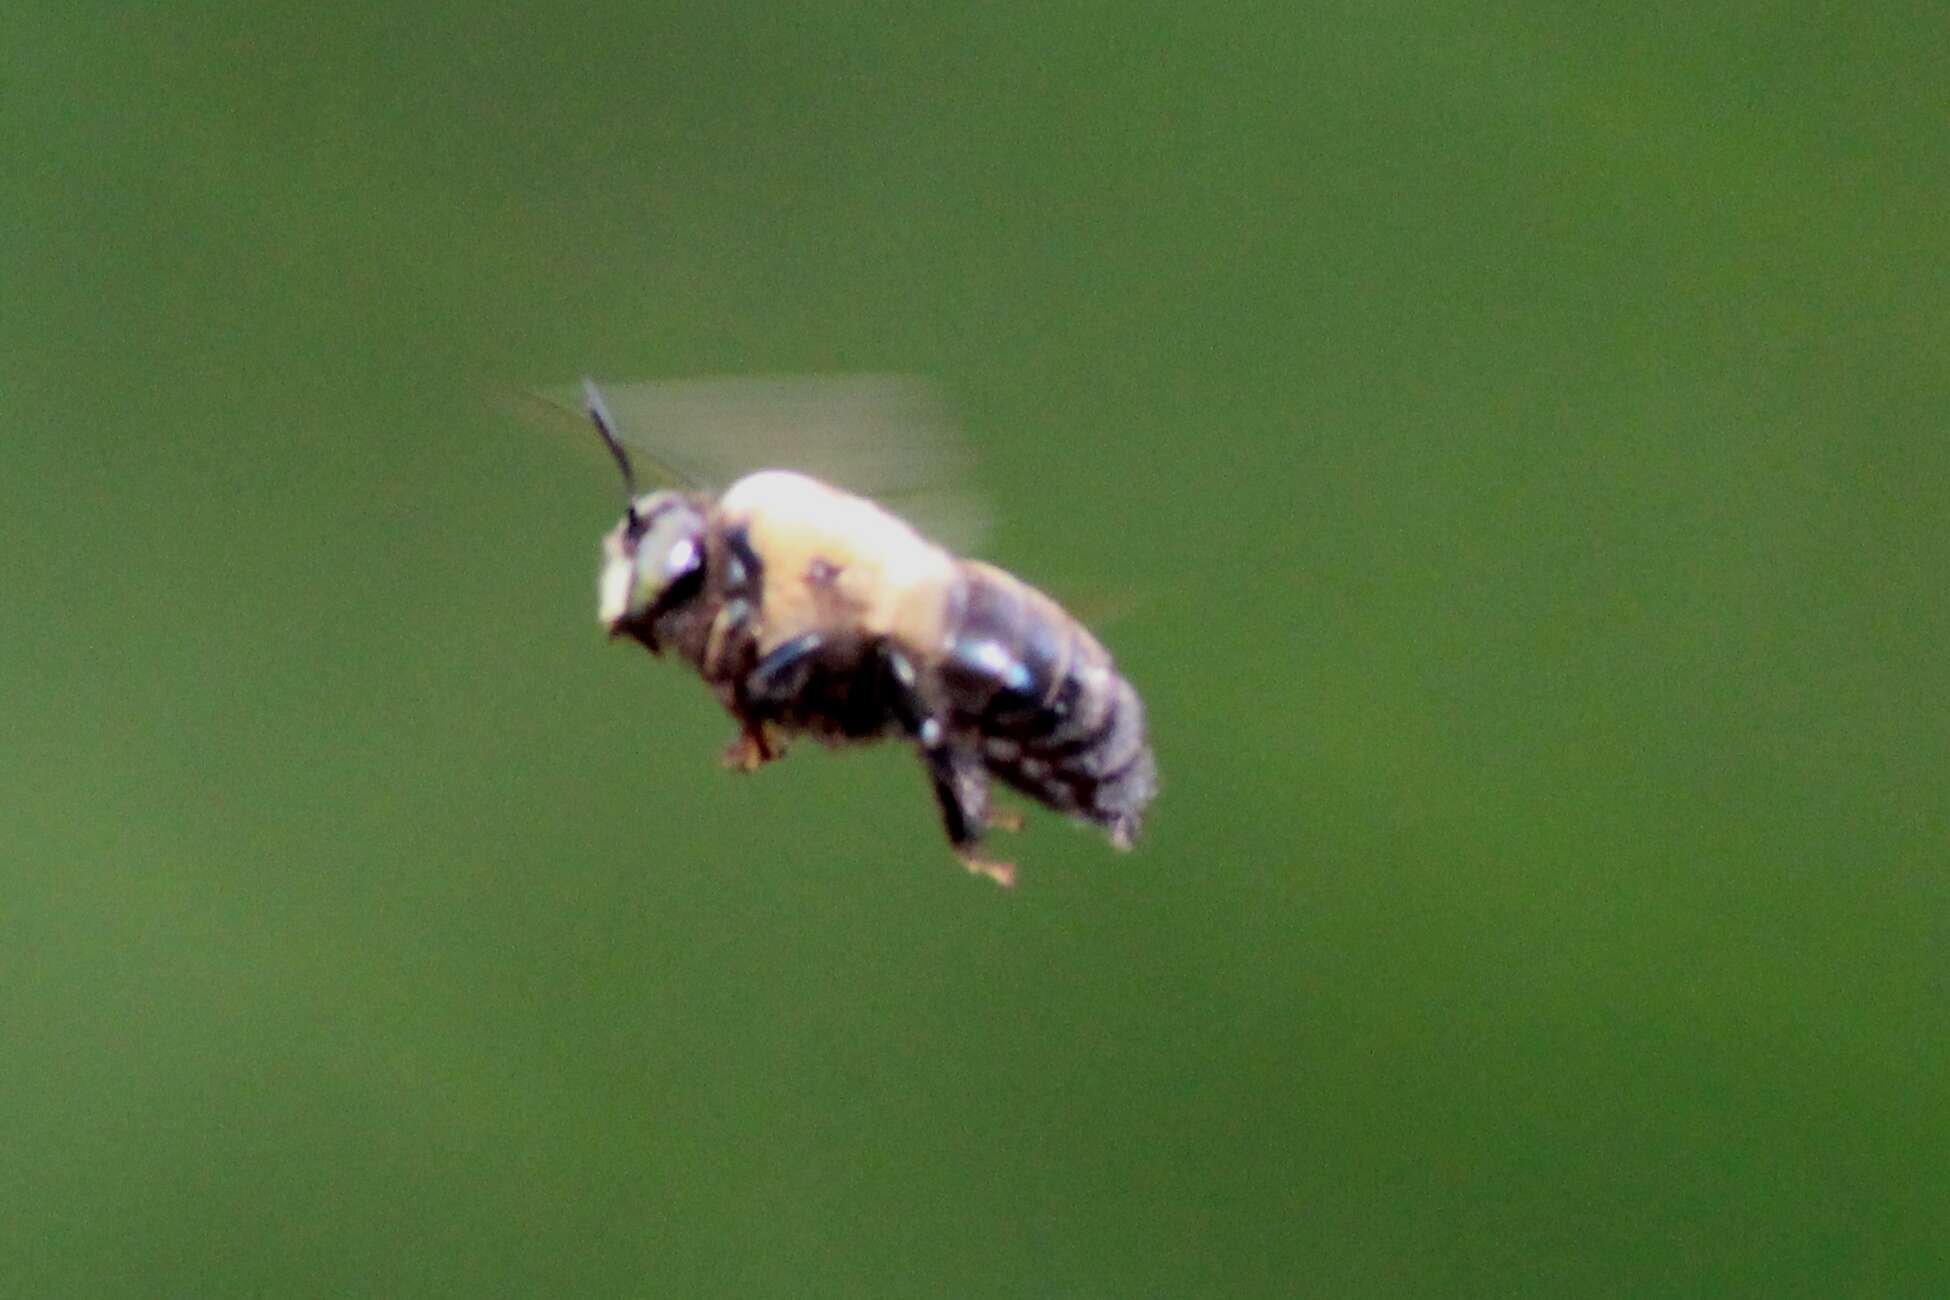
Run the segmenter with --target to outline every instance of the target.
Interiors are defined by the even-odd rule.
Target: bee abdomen
[[[980,735],[984,763],[997,778],[1046,805],[1102,825],[1120,846],[1128,846],[1156,789],[1155,763],[1146,738],[1144,706],[1132,685],[1117,672],[1107,651],[1083,626],[1049,598],[997,569],[966,563],[964,590],[952,624],[943,676],[955,720]]]
[[[1050,806],[1088,819],[1104,827],[1119,846],[1129,848],[1157,786],[1155,761],[1147,740],[1143,704],[1130,682],[1106,667],[1102,679],[1091,683],[1089,671],[1078,675],[1083,681],[1078,712],[1045,731],[1020,738],[992,737],[987,743],[989,768],[1009,785]],[[1095,723],[1083,720],[1094,714]]]

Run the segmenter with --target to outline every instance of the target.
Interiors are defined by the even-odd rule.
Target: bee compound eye
[[[665,568],[668,575],[674,577],[682,575],[698,567],[700,562],[699,548],[695,539],[688,537],[683,537],[675,541],[668,550],[665,560]]]

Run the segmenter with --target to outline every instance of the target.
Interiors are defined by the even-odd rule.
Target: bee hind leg
[[[982,832],[990,822],[988,777],[979,764],[968,755],[945,751],[923,752],[943,819],[944,827],[957,858],[971,874],[985,875],[1004,889],[1015,885],[1015,865],[988,856],[982,849]]]
[[[915,741],[928,772],[950,844],[959,861],[972,874],[985,875],[1005,889],[1015,884],[1015,865],[988,857],[980,848],[985,827],[1006,823],[1013,814],[992,812],[988,776],[974,750],[952,743],[940,718],[926,707],[918,688],[918,676],[910,660],[899,650],[884,643],[880,648],[890,704],[904,731]]]
[[[987,828],[1012,833],[1019,832],[1024,828],[1025,820],[1021,812],[1013,809],[1005,809],[992,806],[985,815],[985,824]]]

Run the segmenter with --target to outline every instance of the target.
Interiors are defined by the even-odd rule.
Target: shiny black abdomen
[[[984,766],[997,778],[1040,803],[1103,825],[1118,843],[1129,844],[1156,789],[1155,761],[1146,739],[1143,703],[1090,632],[1048,597],[998,569],[964,561],[961,586],[949,611],[947,652],[940,675],[952,726],[978,744]]]

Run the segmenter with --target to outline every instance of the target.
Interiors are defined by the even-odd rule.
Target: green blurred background
[[[645,7],[26,5],[9,15],[0,74],[0,701],[0,1292],[9,1295],[1944,1295],[1950,1286],[1945,510],[1950,491],[1950,23],[1937,5],[1323,6]],[[1003,521],[989,557],[1054,587],[1142,596],[1105,634],[1149,700],[1166,784],[1145,845],[1129,859],[1045,816],[1016,842],[1026,883],[1011,897],[957,871],[905,754],[805,755],[747,781],[716,768],[728,725],[693,679],[597,635],[592,581],[616,486],[595,441],[551,439],[495,407],[495,393],[574,378],[866,369],[931,373],[952,393]]]

